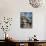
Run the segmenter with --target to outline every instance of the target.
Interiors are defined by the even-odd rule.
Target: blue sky
[[[32,12],[21,12],[21,16],[26,16],[28,18],[32,19]]]
[[[23,14],[27,15],[28,13],[29,16],[32,15],[32,12],[21,12],[21,14]]]

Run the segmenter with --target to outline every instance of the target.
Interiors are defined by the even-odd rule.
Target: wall
[[[34,8],[30,6],[30,4],[29,3],[28,0],[0,0],[0,19],[1,17],[6,16],[6,17],[13,17],[13,22],[12,22],[12,25],[10,31],[7,32],[11,35],[13,35],[11,37],[13,37],[15,39],[16,38],[16,40],[28,40],[29,39],[29,37],[32,37],[35,34],[37,35],[37,39],[39,39],[39,40],[44,40],[45,39],[45,35],[46,33],[45,33],[45,28],[44,27],[45,27],[45,15],[46,15],[45,11],[46,12],[46,9],[44,8],[45,7],[44,4],[43,5],[44,7],[40,7],[40,8]],[[33,28],[32,29],[22,29],[20,28],[20,12],[23,12],[24,11],[24,12],[32,12],[33,13],[33,20],[32,21],[33,21],[33,24],[32,25],[33,25]],[[0,39],[2,39],[3,38],[4,39],[4,37],[0,36]],[[3,35],[1,33],[5,34],[1,31],[0,35]],[[45,34],[44,33],[45,33]]]

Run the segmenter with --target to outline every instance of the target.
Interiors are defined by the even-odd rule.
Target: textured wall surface
[[[0,18],[2,20],[3,18],[2,17],[6,16],[6,17],[12,17],[13,18],[12,25],[10,31],[7,32],[11,35],[11,37],[13,37],[15,39],[16,38],[17,40],[28,40],[29,39],[29,37],[31,37],[35,34],[37,35],[37,39],[39,39],[39,40],[44,40],[45,39],[45,35],[46,33],[44,31],[46,31],[46,29],[45,29],[46,26],[45,25],[46,24],[45,22],[46,20],[45,20],[46,13],[45,12],[46,12],[46,8],[43,8],[45,7],[44,4],[43,4],[44,7],[34,8],[30,6],[29,1],[28,0],[0,0]],[[27,29],[22,29],[22,28],[20,28],[20,12],[32,12],[33,13],[33,20],[32,21],[33,22],[33,25],[32,26],[34,26],[30,29],[27,28]],[[3,35],[4,34],[3,31],[0,30],[0,39],[4,39]],[[2,33],[3,33],[3,34]],[[45,34],[44,34],[45,33]]]

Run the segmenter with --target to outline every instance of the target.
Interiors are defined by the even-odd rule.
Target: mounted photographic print
[[[41,5],[42,5],[42,0],[29,0],[29,3],[32,7],[37,8]]]
[[[20,27],[23,28],[32,28],[32,12],[20,12]]]

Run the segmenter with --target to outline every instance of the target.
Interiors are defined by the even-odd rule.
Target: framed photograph
[[[32,28],[32,12],[20,12],[20,27],[23,28]]]

